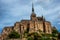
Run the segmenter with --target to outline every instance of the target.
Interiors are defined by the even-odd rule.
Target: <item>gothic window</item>
[[[21,32],[21,24],[20,26],[20,34]]]
[[[29,27],[29,24],[26,25]]]
[[[30,30],[29,25],[29,24],[27,24],[27,32],[29,32],[29,28]]]
[[[24,27],[23,25],[23,29],[24,31]]]

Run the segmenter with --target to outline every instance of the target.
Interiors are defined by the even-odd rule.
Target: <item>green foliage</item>
[[[37,31],[41,32],[43,31],[39,30]]]
[[[10,38],[20,38],[20,34],[16,33],[18,32],[13,31],[7,36]]]
[[[32,38],[31,36],[26,39],[28,40],[33,40],[33,36]]]
[[[51,40],[50,36],[52,35],[50,34],[42,34],[42,36],[41,36],[36,32],[29,34],[28,39],[29,40]],[[33,37],[31,37],[32,34]]]
[[[60,39],[60,32],[58,35],[58,39]]]
[[[58,32],[57,29],[53,29],[52,33],[52,37],[57,37],[58,35],[57,36]]]
[[[40,38],[40,40],[52,40],[50,38],[46,38],[42,37],[44,38]]]
[[[31,40],[29,39],[34,40],[39,40],[40,39],[40,35],[36,32],[34,32],[28,35],[28,40]]]
[[[52,32],[52,34],[48,34],[44,33],[40,30],[38,30],[39,32],[38,34],[37,32],[29,33],[26,29],[25,34],[27,35],[25,35],[27,39],[28,40],[52,40],[52,38],[50,37],[57,38],[58,31],[54,29]]]
[[[59,32],[57,30],[53,30],[52,33],[57,34]]]
[[[41,36],[40,40],[51,40],[51,38],[49,38],[53,36],[50,34],[42,34],[42,38]]]

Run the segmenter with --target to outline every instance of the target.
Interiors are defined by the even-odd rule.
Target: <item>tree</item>
[[[35,40],[40,40],[41,36],[36,32],[34,32],[30,34],[29,33],[28,38]]]
[[[58,32],[57,29],[53,29],[52,31],[52,35],[53,37],[57,37]]]
[[[54,30],[51,32],[57,34],[59,32],[56,30]]]
[[[58,35],[58,39],[60,39],[60,32]]]
[[[29,40],[33,40],[33,37],[30,36],[26,39]]]
[[[10,38],[20,38],[20,34],[16,33],[18,32],[13,31],[7,36]]]
[[[54,28],[53,26],[52,33],[57,34],[58,34],[58,31],[55,26]]]
[[[57,29],[55,28],[57,27],[53,27],[52,32],[52,36],[53,38],[51,39],[56,40],[58,37],[58,33],[59,33]]]

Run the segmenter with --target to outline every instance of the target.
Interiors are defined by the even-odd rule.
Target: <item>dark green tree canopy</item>
[[[52,33],[57,34],[58,34],[58,31],[55,26],[54,28],[53,26]]]
[[[20,34],[16,33],[18,32],[13,31],[7,36],[10,38],[20,38]]]
[[[60,32],[58,35],[58,39],[60,39]]]

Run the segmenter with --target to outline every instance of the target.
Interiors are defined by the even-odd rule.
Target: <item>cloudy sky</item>
[[[13,26],[15,22],[20,21],[23,19],[30,19],[30,16],[32,8],[32,0],[0,0],[0,33],[4,27],[9,26]],[[38,16],[40,16],[45,15],[43,16],[47,19],[46,20],[51,22],[52,26],[56,26],[57,29],[60,30],[60,0],[33,0],[35,12],[37,15]]]

